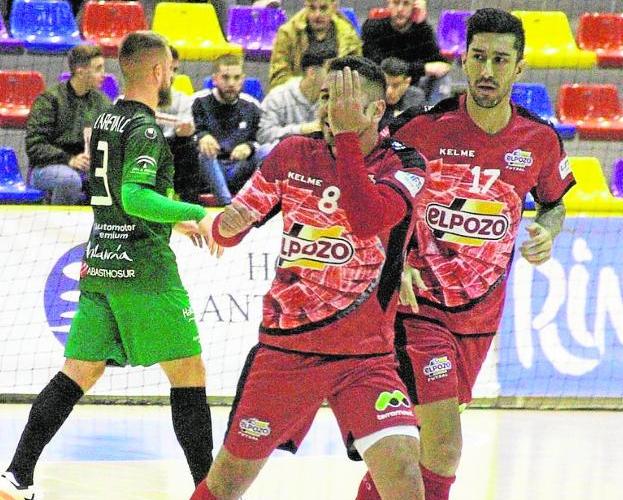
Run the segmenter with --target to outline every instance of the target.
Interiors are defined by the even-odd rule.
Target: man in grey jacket
[[[258,159],[263,159],[276,144],[280,140],[286,136],[294,134],[308,135],[321,130],[320,124],[316,115],[318,98],[326,72],[323,66],[326,60],[336,57],[335,52],[314,52],[308,51],[303,54],[301,64],[304,75],[303,77],[293,77],[285,83],[273,88],[267,95],[261,105],[262,112],[257,139],[261,145],[257,153]]]
[[[26,151],[30,166],[33,170],[31,180],[33,186],[48,193],[51,204],[70,205],[88,201],[84,190],[90,164],[88,149],[85,145],[91,125],[100,113],[111,104],[105,95],[98,90],[104,77],[104,59],[98,46],[80,45],[73,48],[68,55],[68,61],[71,77],[67,82],[56,84],[36,98],[26,128]]]

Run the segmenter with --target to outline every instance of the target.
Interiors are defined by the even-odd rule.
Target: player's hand
[[[520,250],[522,256],[530,263],[534,265],[542,264],[551,258],[553,243],[553,239],[551,233],[546,228],[535,222],[528,226],[527,228],[530,238],[522,243]]]
[[[184,221],[176,224],[173,227],[174,230],[188,237],[192,241],[195,246],[202,247],[203,245],[203,238],[199,231],[199,227],[196,221]]]
[[[190,122],[180,122],[175,125],[175,132],[176,136],[181,137],[188,137],[194,134],[195,130],[194,123]]]
[[[359,132],[367,128],[371,124],[371,120],[364,112],[362,102],[361,81],[358,71],[351,71],[350,67],[346,67],[342,70],[332,72],[329,76],[329,82],[328,119],[333,135],[336,135],[341,132]]]
[[[232,151],[230,155],[230,160],[242,161],[247,159],[252,153],[252,149],[247,143],[243,143],[236,146]]]
[[[207,213],[198,223],[198,229],[199,233],[203,238],[207,244],[211,255],[215,255],[219,258],[223,253],[223,248],[215,241],[213,237],[212,230],[213,218]]]
[[[220,146],[218,142],[214,137],[209,134],[207,134],[200,139],[198,144],[199,150],[201,153],[211,158],[215,158],[220,151]]]
[[[235,202],[226,206],[223,212],[220,220],[219,231],[221,235],[227,238],[233,237],[249,228],[254,223],[256,219],[253,213],[243,205]]]
[[[451,67],[448,63],[441,61],[437,61],[435,62],[431,62],[425,63],[424,68],[426,76],[431,76],[436,78],[440,78],[446,75],[450,71]]]
[[[90,159],[88,154],[84,153],[81,153],[71,157],[68,163],[69,166],[77,170],[85,171],[85,172],[89,170],[90,163]]]
[[[419,308],[413,286],[414,281],[419,290],[428,290],[421,276],[420,272],[406,263],[405,264],[401,278],[399,301],[401,305],[409,305],[414,313],[418,312]]]
[[[303,135],[309,135],[314,133],[319,132],[322,130],[321,125],[319,120],[315,120],[311,122],[307,122],[300,125],[300,133]]]

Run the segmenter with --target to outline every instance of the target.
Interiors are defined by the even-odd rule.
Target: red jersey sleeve
[[[575,179],[571,170],[570,164],[562,143],[555,132],[551,131],[547,136],[547,140],[544,145],[545,151],[550,152],[545,163],[540,170],[534,195],[537,202],[544,205],[554,204],[560,201],[564,195],[575,183]]]

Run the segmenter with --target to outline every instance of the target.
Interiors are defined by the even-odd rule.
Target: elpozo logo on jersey
[[[511,152],[507,152],[504,156],[507,168],[511,170],[523,172],[528,167],[532,165],[533,163],[532,153],[529,151],[525,151],[520,149],[516,149]]]
[[[509,219],[501,213],[505,207],[505,203],[485,200],[456,198],[450,206],[446,206],[436,203],[429,203],[426,208],[426,223],[433,231],[435,237],[439,240],[473,246],[482,246],[485,242],[501,240],[507,233],[509,226]]]
[[[295,267],[294,266],[318,270],[324,269],[327,265],[338,266],[348,263],[354,257],[354,248],[348,240],[340,237],[344,231],[343,226],[335,226],[327,228],[319,228],[295,222],[288,233],[283,233],[282,245],[279,260],[279,266],[283,268]]]

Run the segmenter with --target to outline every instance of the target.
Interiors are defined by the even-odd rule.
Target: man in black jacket
[[[391,16],[380,19],[367,19],[362,27],[363,55],[379,64],[388,57],[395,57],[409,63],[412,85],[421,87],[425,92],[427,97],[427,104],[431,105],[441,98],[448,96],[439,91],[441,86],[447,87],[445,94],[449,94],[449,85],[446,77],[451,67],[441,54],[431,25],[418,14],[425,12],[426,6],[425,0],[387,0],[387,7]]]
[[[69,205],[87,202],[84,190],[90,163],[88,149],[85,145],[93,121],[111,102],[98,90],[104,77],[104,59],[98,46],[80,45],[73,48],[68,55],[68,61],[71,77],[67,82],[57,84],[48,89],[35,100],[26,128],[26,151],[32,172],[32,185],[48,193],[51,204]]]
[[[248,94],[241,93],[244,78],[242,58],[234,55],[224,55],[215,60],[212,78],[215,86],[212,90],[198,93],[192,107],[201,171],[219,205],[229,204],[233,195],[240,189],[255,170],[256,165],[252,158],[257,146],[256,139],[261,114],[259,102]]]

